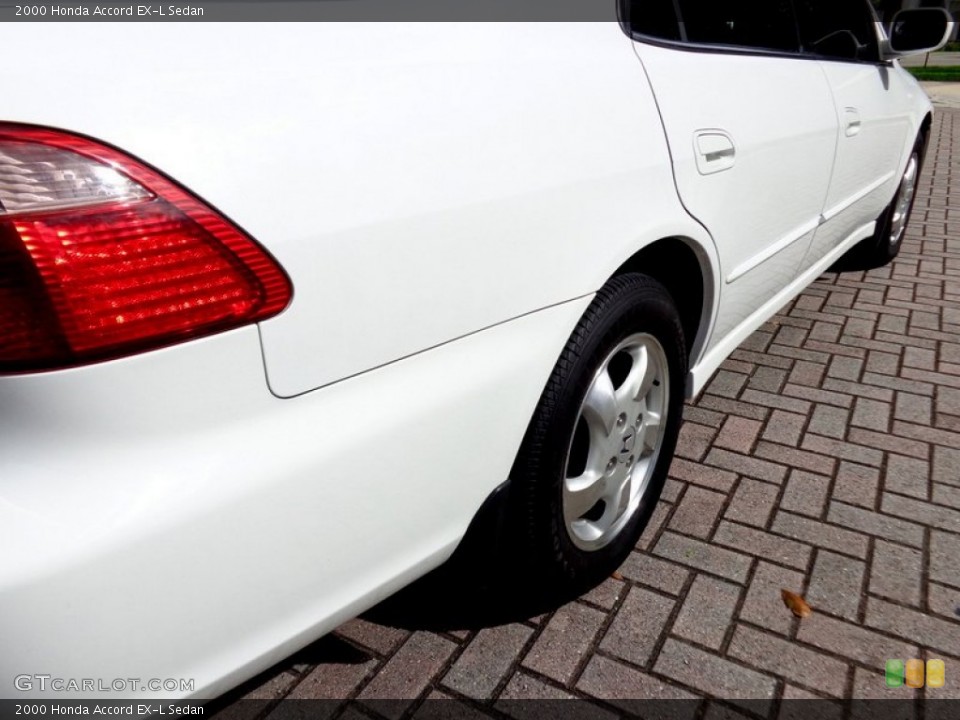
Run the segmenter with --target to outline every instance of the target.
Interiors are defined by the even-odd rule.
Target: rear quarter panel
[[[296,294],[288,311],[260,326],[269,383],[275,395],[291,397],[539,309],[591,293],[643,244],[669,235],[693,236],[706,247],[710,241],[678,205],[659,116],[629,39],[612,23],[331,24],[127,25],[121,35],[112,25],[21,25],[4,40],[0,118],[63,127],[109,141],[155,165],[209,201],[267,246],[291,275]],[[23,59],[29,57],[31,73],[21,72]]]

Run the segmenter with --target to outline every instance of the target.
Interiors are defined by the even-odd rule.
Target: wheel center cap
[[[624,432],[621,438],[621,447],[618,454],[624,459],[631,454],[635,446],[637,436],[637,432],[635,428],[629,427]]]

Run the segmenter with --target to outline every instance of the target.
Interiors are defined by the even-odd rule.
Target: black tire
[[[887,265],[897,257],[902,247],[906,227],[912,214],[915,198],[915,190],[907,208],[902,232],[894,233],[893,225],[898,206],[903,195],[907,190],[907,179],[913,164],[915,175],[915,182],[919,180],[925,156],[927,142],[925,136],[920,136],[915,144],[900,184],[891,202],[878,217],[875,234],[857,244],[836,265],[835,270],[861,270],[877,268]]]
[[[686,345],[681,320],[672,297],[660,283],[642,274],[627,274],[613,278],[598,292],[567,344],[550,377],[525,436],[510,476],[505,551],[522,580],[544,592],[578,592],[597,584],[617,569],[635,546],[659,499],[676,445],[682,415],[687,365]],[[635,509],[610,542],[599,549],[584,550],[574,543],[563,514],[563,486],[568,456],[586,393],[603,361],[625,340],[640,333],[654,337],[662,347],[669,370],[665,428],[661,437],[658,454],[651,456],[652,473]]]

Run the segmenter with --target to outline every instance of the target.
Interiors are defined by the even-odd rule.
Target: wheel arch
[[[922,147],[921,166],[925,164],[926,156],[929,146],[930,136],[932,132],[933,116],[932,111],[926,113],[920,125],[917,138],[914,142],[920,141]]]
[[[933,116],[932,112],[928,112],[921,123],[919,133],[923,138],[928,138],[932,127]]]
[[[689,238],[674,236],[663,238],[647,244],[622,263],[610,277],[635,272],[647,275],[662,283],[676,303],[683,324],[690,368],[695,366],[706,347],[717,303],[718,288],[716,283],[713,260],[710,253],[699,243]]]

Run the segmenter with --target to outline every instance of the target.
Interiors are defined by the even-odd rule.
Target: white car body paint
[[[488,493],[505,479],[538,396],[571,327],[590,303],[588,297],[545,310],[288,402],[274,397],[265,386],[257,329],[250,327],[136,357],[57,373],[0,379],[3,474],[0,504],[0,546],[13,549],[0,559],[0,614],[6,651],[0,655],[4,695],[12,695],[11,679],[21,673],[48,673],[55,677],[192,678],[198,697],[212,697],[260,671],[372,605],[448,557]]]
[[[703,53],[637,43],[636,48],[654,88],[673,157],[679,194],[687,210],[709,229],[718,248],[724,286],[719,314],[711,342],[717,342],[794,279],[814,231],[829,187],[836,142],[837,124],[829,86],[817,64],[803,59],[717,54],[705,62]],[[702,131],[727,133],[735,148],[734,165],[725,171],[703,176],[697,162],[703,158],[693,138]],[[791,203],[764,202],[764,198],[780,198],[790,196]],[[759,110],[745,113],[747,107]]]
[[[837,144],[836,164],[823,214],[825,221],[811,244],[805,263],[816,262],[846,238],[850,228],[876,219],[895,193],[910,153],[919,132],[922,115],[918,117],[915,108],[928,102],[915,79],[898,66],[863,65],[838,62],[819,62],[832,89],[840,127]]]
[[[873,233],[873,218],[889,200],[929,101],[897,65],[889,65],[890,102],[876,102],[869,77],[808,60],[770,62],[787,89],[753,78],[738,93],[727,90],[765,59],[700,54],[636,44],[613,24],[233,25],[21,25],[4,30],[0,120],[51,126],[90,135],[151,163],[215,206],[262,243],[291,275],[295,299],[284,313],[261,324],[127,358],[56,372],[0,378],[0,633],[0,679],[33,672],[63,677],[195,677],[194,697],[213,697],[268,667],[448,559],[483,500],[504,481],[550,370],[593,294],[634,254],[657,239],[679,238],[696,252],[707,292],[687,387],[693,396],[738,344],[858,240]],[[838,153],[850,171],[830,179],[844,111],[833,96],[888,119],[862,117],[861,148]],[[789,170],[795,205],[767,205]],[[700,75],[711,103],[684,97],[683,84]],[[698,151],[728,163],[724,135],[736,146],[732,164],[715,173]],[[812,106],[792,119],[782,109],[799,90]],[[775,122],[742,100],[775,97]],[[855,199],[824,223],[823,213]],[[77,58],[56,49],[83,47]],[[1,694],[18,697],[6,680]],[[29,74],[16,64],[29,56]]]

